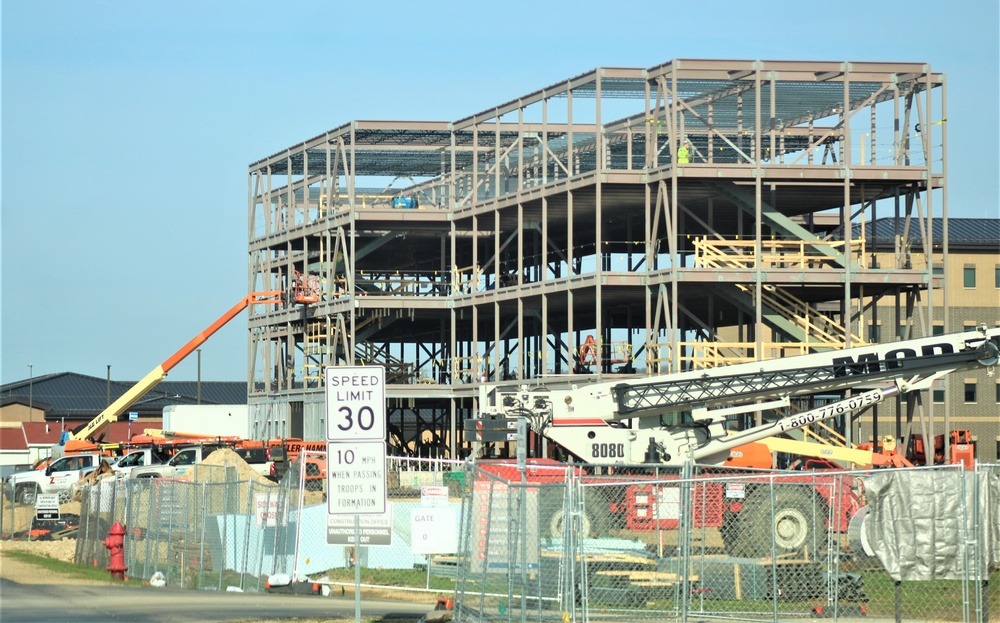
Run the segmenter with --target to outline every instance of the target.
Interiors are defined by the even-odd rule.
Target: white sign
[[[448,502],[449,492],[447,486],[423,486],[421,489],[421,505],[427,507],[436,507],[447,506]]]
[[[55,493],[50,494],[38,494],[36,497],[35,511],[36,509],[36,519],[43,520],[60,519],[59,495]]]
[[[387,499],[386,482],[386,454],[384,441],[364,441],[362,442],[329,442],[327,453],[327,489],[328,513],[332,515],[351,514],[381,514],[386,512]]]
[[[139,416],[138,412],[129,412],[128,417],[129,421],[137,421]]]
[[[358,542],[362,546],[384,546],[391,545],[392,527],[392,505],[390,504],[386,513],[378,515],[369,515],[359,516]],[[327,515],[327,543],[331,545],[355,545],[355,516],[337,515]]]
[[[384,441],[386,436],[385,417],[385,370],[383,366],[346,366],[327,368],[325,378],[326,417],[327,441]]]
[[[414,508],[411,517],[411,547],[414,554],[453,554],[458,552],[458,528],[457,509],[453,507]]]
[[[280,501],[280,497],[278,493],[256,494],[254,511],[255,515],[256,526],[261,527],[272,527],[283,526],[287,524],[287,507],[282,512]]]

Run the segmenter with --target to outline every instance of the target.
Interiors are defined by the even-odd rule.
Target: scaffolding
[[[926,290],[945,287],[943,276],[932,273],[929,222],[947,211],[945,78],[922,63],[678,60],[648,68],[597,68],[457,121],[353,121],[249,165],[249,290],[281,290],[311,295],[250,319],[250,410],[260,431],[323,439],[323,370],[331,365],[386,365],[390,440],[396,454],[457,457],[463,454],[462,420],[471,417],[481,382],[557,386],[613,376],[651,375],[858,345],[875,304],[895,301],[899,324],[916,324],[929,335],[933,312]],[[866,223],[891,217],[897,234],[894,265],[870,261],[863,236]],[[685,140],[690,144],[688,163],[676,156]],[[908,244],[916,230],[923,244]]]

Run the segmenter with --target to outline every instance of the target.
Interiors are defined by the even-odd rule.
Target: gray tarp
[[[987,577],[991,570],[1000,567],[1000,472],[944,470],[888,470],[878,472],[864,479],[868,516],[865,521],[865,534],[876,556],[894,580],[966,579],[974,576]]]

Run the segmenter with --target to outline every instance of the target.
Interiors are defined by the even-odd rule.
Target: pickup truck
[[[181,448],[164,464],[131,468],[130,478],[176,478],[181,476],[193,466],[200,463],[211,454],[221,448],[218,446],[202,445]],[[265,462],[265,453],[263,449],[249,451],[237,449],[232,449],[238,454],[256,471],[264,476],[270,473],[270,463]]]
[[[72,486],[98,467],[103,457],[96,453],[84,453],[64,456],[52,462],[45,468],[14,473],[6,480],[4,492],[16,502],[23,504],[33,504],[38,493],[58,493],[61,501],[69,500]]]
[[[163,465],[171,458],[168,454],[152,448],[143,448],[130,451],[123,455],[114,462],[111,466],[118,477],[125,478],[129,477],[134,469],[143,467]]]

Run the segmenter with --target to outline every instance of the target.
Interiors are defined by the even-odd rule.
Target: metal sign
[[[472,431],[467,433],[467,439],[474,441],[478,441],[486,443],[494,442],[517,441],[518,437],[517,432],[491,431]]]
[[[327,491],[328,513],[332,515],[375,514],[385,513],[387,503],[385,441],[362,441],[360,442],[329,442],[327,453]]]
[[[456,507],[435,507],[433,508],[414,508],[411,517],[411,547],[414,554],[455,554],[458,550],[458,538],[459,526]]]
[[[421,507],[439,507],[448,505],[449,495],[449,491],[447,486],[433,486],[430,485],[421,487]]]
[[[505,418],[469,418],[464,421],[464,427],[467,432],[480,431],[516,431],[517,427],[517,420]]]
[[[35,508],[37,520],[58,520],[60,517],[59,494],[37,494],[36,499]]]
[[[135,421],[137,421],[139,416],[138,412],[131,411],[128,415],[128,418],[130,422]]]
[[[358,534],[359,544],[363,546],[387,546],[392,544],[392,505],[389,505],[386,513],[378,515],[368,515],[359,517]],[[327,544],[334,545],[355,545],[355,518],[350,516],[327,515]]]
[[[464,421],[464,429],[469,440],[487,443],[498,442],[517,441],[517,420],[504,418],[469,418]]]
[[[385,368],[381,366],[345,366],[327,368],[325,378],[326,417],[327,441],[384,441],[386,437],[385,416]]]
[[[277,492],[273,493],[257,494],[255,497],[255,521],[257,527],[274,527],[287,525],[288,515],[288,511],[287,504],[282,504],[282,498]]]

